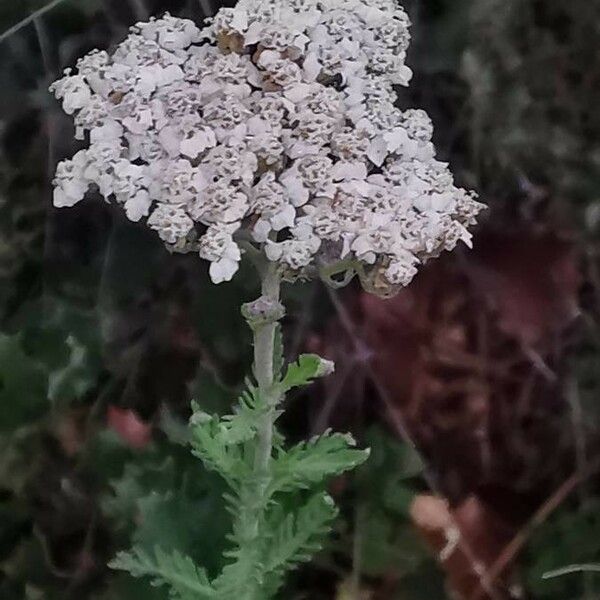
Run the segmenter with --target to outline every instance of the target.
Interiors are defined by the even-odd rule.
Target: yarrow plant
[[[112,566],[168,584],[176,598],[266,599],[273,596],[282,583],[286,571],[318,549],[336,510],[331,499],[322,489],[323,479],[356,466],[367,457],[347,436],[328,433],[288,450],[274,426],[286,391],[330,372],[334,365],[310,354],[283,368],[277,325],[285,311],[278,298],[281,282],[318,276],[331,285],[344,285],[357,273],[365,289],[386,297],[409,283],[422,263],[462,241],[470,244],[469,226],[483,207],[472,192],[456,187],[447,164],[435,159],[431,122],[425,111],[397,109],[395,86],[407,86],[412,74],[404,62],[410,38],[408,16],[393,0],[240,0],[234,8],[222,8],[202,30],[191,21],[167,16],[136,25],[112,54],[97,50],[78,60],[76,72],[69,71],[50,88],[76,122],[76,136],[88,146],[58,165],[54,182],[54,204],[59,207],[74,206],[91,190],[122,206],[131,221],[144,220],[174,252],[194,252],[210,263],[209,272],[214,284],[232,279],[245,253],[258,265],[262,283],[262,297],[241,309],[254,333],[254,378],[234,414],[218,419],[195,409],[191,422],[194,453],[226,479],[233,493],[228,498],[234,520],[228,566],[213,580],[187,556],[138,550],[119,554]]]

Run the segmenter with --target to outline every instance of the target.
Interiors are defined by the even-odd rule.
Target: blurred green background
[[[600,598],[600,576],[591,572],[544,579],[542,575],[570,564],[600,564],[600,410],[600,257],[600,1],[584,0],[406,0],[414,34],[408,62],[416,73],[411,87],[400,92],[400,106],[426,108],[435,123],[435,144],[461,184],[476,189],[489,207],[478,229],[473,252],[457,251],[426,267],[411,287],[387,302],[367,296],[354,286],[334,293],[313,282],[288,288],[284,335],[290,357],[303,350],[318,351],[337,362],[336,374],[307,393],[289,398],[282,426],[292,439],[303,439],[328,427],[350,431],[374,453],[358,472],[332,483],[331,491],[342,506],[342,516],[325,550],[292,578],[282,598],[294,600],[509,600],[590,600]],[[216,572],[229,522],[221,504],[222,484],[186,451],[186,423],[192,398],[208,411],[224,412],[235,397],[250,363],[250,336],[239,313],[240,304],[258,295],[251,267],[246,266],[235,283],[211,286],[204,263],[193,256],[169,255],[156,237],[92,198],[65,212],[51,207],[51,179],[56,162],[75,151],[72,123],[46,91],[50,82],[91,48],[111,48],[135,21],[167,11],[199,21],[222,6],[214,0],[68,0],[47,4],[34,0],[0,1],[0,599],[166,600],[165,592],[105,568],[115,551],[132,543],[179,548]]]

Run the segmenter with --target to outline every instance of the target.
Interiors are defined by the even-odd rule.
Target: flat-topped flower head
[[[195,253],[211,263],[210,274],[215,284],[233,278],[247,244],[252,244],[290,278],[356,269],[365,286],[384,296],[409,283],[420,264],[462,241],[470,244],[469,228],[483,207],[472,193],[455,186],[448,165],[435,159],[431,122],[425,111],[396,109],[395,85],[407,86],[412,74],[404,59],[410,40],[408,15],[392,0],[240,0],[234,8],[222,8],[202,30],[191,21],[168,16],[132,26],[129,36],[111,53],[95,51],[78,61],[75,72],[70,70],[50,88],[75,121],[77,139],[87,140],[88,147],[58,165],[54,182],[54,204],[61,207],[74,206],[90,189],[123,206],[131,221],[145,220],[170,249]]]

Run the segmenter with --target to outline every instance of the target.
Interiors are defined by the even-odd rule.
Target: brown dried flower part
[[[116,105],[120,104],[125,96],[125,92],[116,90],[109,93],[108,97],[109,101],[113,104]]]
[[[391,284],[385,275],[388,266],[382,260],[374,265],[359,270],[359,274],[362,287],[368,293],[383,299],[387,299],[393,297],[401,290],[403,286]]]
[[[244,41],[244,37],[239,33],[235,31],[226,32],[222,31],[216,35],[217,46],[224,54],[232,53],[243,54],[245,46]]]

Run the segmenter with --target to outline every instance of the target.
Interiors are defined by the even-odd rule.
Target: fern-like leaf
[[[257,541],[255,546],[243,545],[225,554],[234,561],[225,566],[220,574],[214,581],[215,600],[229,600],[253,598],[252,590],[257,592],[261,589],[263,571],[259,561],[260,555],[260,549]]]
[[[206,467],[221,474],[232,487],[236,489],[238,481],[247,475],[246,465],[243,445],[255,437],[259,421],[263,416],[266,408],[260,397],[256,388],[251,387],[240,396],[237,409],[234,413],[220,418],[208,415],[199,410],[195,405],[195,410],[191,420],[192,432],[191,444],[193,449],[193,453],[203,461]]]
[[[304,354],[299,356],[298,361],[289,364],[285,375],[281,381],[280,386],[282,394],[295,387],[307,385],[317,378],[332,372],[333,368],[333,363],[324,360],[317,355],[313,354]]]
[[[243,459],[242,448],[237,445],[232,445],[228,443],[223,431],[225,427],[216,416],[205,422],[193,425],[191,442],[193,454],[202,460],[206,468],[217,472],[235,489],[237,480],[246,463]]]
[[[250,440],[255,436],[258,425],[267,408],[255,387],[249,387],[248,391],[243,392],[239,399],[238,405],[234,414],[225,416],[221,419],[224,426],[222,433],[224,440],[227,444],[235,444],[245,442]]]
[[[351,435],[327,432],[297,445],[286,451],[281,451],[272,464],[273,479],[270,488],[271,494],[278,492],[302,489],[308,489],[317,484],[321,483],[325,478],[336,475],[353,468],[365,461],[369,455],[369,450],[362,450],[354,448],[355,443]]]
[[[268,528],[270,532],[267,546],[268,550],[263,566],[266,573],[277,581],[285,572],[292,569],[300,563],[309,561],[315,553],[322,548],[322,543],[330,529],[330,525],[337,515],[337,509],[331,497],[325,492],[320,492],[310,497],[308,501],[294,513],[283,514],[281,510],[277,509],[271,519]]]
[[[180,600],[199,600],[212,599],[216,596],[204,570],[198,567],[190,557],[175,551],[168,553],[157,546],[152,553],[138,547],[126,552],[121,552],[108,564],[113,569],[126,571],[135,577],[150,577],[153,586],[167,585],[173,598]]]

